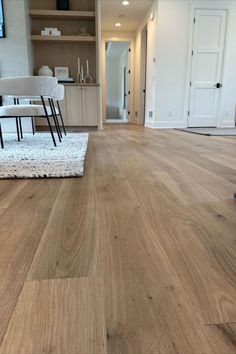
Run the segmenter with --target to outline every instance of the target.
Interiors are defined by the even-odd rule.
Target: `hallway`
[[[151,130],[137,126],[107,125],[104,131],[91,133],[84,177],[79,179],[15,180],[0,181],[1,218],[0,233],[0,296],[1,300],[0,343],[0,354],[32,353],[79,354],[177,354],[236,354],[236,291],[235,287],[236,267],[236,222],[235,215],[236,205],[232,195],[236,191],[235,156],[236,138],[208,137],[180,132],[175,130]]]

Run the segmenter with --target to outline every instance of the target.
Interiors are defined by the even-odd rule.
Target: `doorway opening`
[[[106,44],[106,123],[128,123],[129,113],[129,97],[130,93],[129,66],[129,51],[130,43],[126,42],[108,41]]]

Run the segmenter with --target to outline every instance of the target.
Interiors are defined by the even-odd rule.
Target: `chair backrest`
[[[64,85],[58,84],[57,87],[57,91],[55,99],[58,101],[62,101],[64,98],[65,93],[65,89]]]
[[[46,98],[55,98],[57,94],[58,79],[54,77],[31,76],[27,77],[18,77],[4,78],[0,78],[0,96],[10,96],[26,98],[31,97],[37,97],[42,96]]]

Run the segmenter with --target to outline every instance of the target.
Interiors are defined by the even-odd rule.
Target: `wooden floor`
[[[0,181],[0,354],[177,354],[227,354],[236,353],[236,203],[233,199],[233,194],[236,190],[236,137],[209,137],[172,130],[151,130],[140,127],[115,125],[106,127],[104,131],[91,133],[84,177],[78,179],[18,180]]]

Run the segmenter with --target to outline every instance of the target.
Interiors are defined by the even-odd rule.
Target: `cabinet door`
[[[66,89],[67,110],[67,125],[70,126],[81,126],[83,125],[82,112],[82,92],[81,87],[77,86],[67,86]]]
[[[82,96],[83,116],[83,126],[97,126],[98,124],[98,88],[96,87],[87,87],[83,86],[82,89]]]

